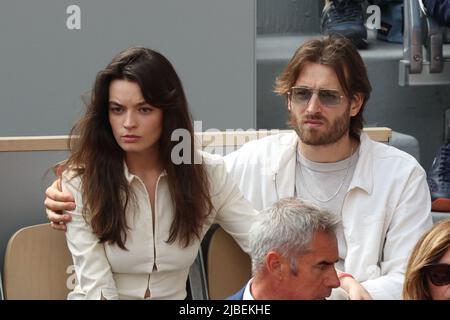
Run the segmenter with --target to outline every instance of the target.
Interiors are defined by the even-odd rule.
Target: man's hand
[[[58,179],[53,182],[51,186],[46,189],[46,198],[44,202],[46,209],[47,216],[53,228],[59,230],[66,230],[66,223],[71,221],[71,216],[68,214],[62,214],[62,210],[74,210],[76,206],[75,201],[73,197],[70,193],[66,192],[62,192],[61,184],[61,180]]]
[[[350,300],[372,300],[372,298],[366,289],[356,280],[352,277],[340,277],[339,279],[341,288],[345,290]]]

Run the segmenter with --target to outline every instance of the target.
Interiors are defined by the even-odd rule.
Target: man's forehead
[[[333,68],[329,66],[321,64],[308,62],[302,67],[296,80],[295,85],[306,85],[312,83],[322,86],[340,86],[339,80],[337,75]]]
[[[337,239],[334,233],[326,232],[328,233],[322,232],[315,232],[313,240],[311,243],[307,255],[309,255],[311,259],[313,259],[317,261],[322,260],[330,262],[335,262],[336,259],[338,259]]]

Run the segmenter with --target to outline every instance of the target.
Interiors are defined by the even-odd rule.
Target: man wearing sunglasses
[[[276,135],[249,142],[240,149],[226,157],[228,167],[244,194],[258,210],[269,206],[281,198],[294,196],[310,201],[338,215],[342,220],[343,227],[337,230],[339,258],[336,268],[352,275],[360,282],[374,299],[401,299],[405,265],[412,248],[422,234],[431,227],[430,197],[424,170],[413,157],[393,147],[373,141],[363,131],[363,111],[371,92],[371,87],[362,58],[350,41],[338,36],[331,36],[321,39],[308,41],[297,50],[285,69],[276,80],[275,92],[285,98],[289,114],[289,124],[295,132]]]
[[[432,225],[430,213],[430,197],[424,171],[413,157],[392,147],[372,141],[362,132],[363,110],[371,92],[371,88],[363,61],[357,50],[350,41],[341,37],[332,36],[321,39],[308,41],[297,50],[284,71],[276,80],[276,92],[286,98],[290,124],[296,132],[272,136],[247,143],[240,149],[225,157],[228,169],[246,197],[258,211],[268,207],[280,199],[293,196],[310,201],[340,216],[343,226],[336,231],[340,258],[336,268],[345,272],[340,277],[354,276],[363,285],[374,299],[400,299],[401,295],[406,261],[411,249],[423,232]],[[65,229],[64,223],[70,221],[70,217],[58,215],[55,210],[69,209],[72,204],[71,196],[58,191],[57,182],[47,189],[46,205],[48,218],[55,223],[54,228]]]

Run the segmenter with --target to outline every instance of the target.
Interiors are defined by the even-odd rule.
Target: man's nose
[[[327,281],[327,285],[332,288],[336,288],[340,286],[340,281],[334,268],[333,267],[328,276]]]
[[[307,104],[306,112],[312,114],[314,114],[320,112],[322,109],[322,105],[319,99],[319,96],[314,92],[310,98]]]

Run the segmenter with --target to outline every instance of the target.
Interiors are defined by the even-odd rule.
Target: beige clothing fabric
[[[81,177],[72,178],[72,172],[64,172],[63,177],[63,190],[71,192],[74,196],[77,208],[69,212],[72,216],[72,222],[68,224],[66,234],[68,245],[73,257],[78,283],[74,291],[69,294],[68,299],[99,299],[103,296],[107,299],[143,299],[148,288],[152,299],[184,299],[186,295],[186,282],[190,266],[194,261],[200,246],[200,241],[196,240],[186,248],[177,243],[166,243],[174,216],[173,205],[168,187],[167,177],[164,172],[159,178],[156,186],[155,209],[155,225],[153,229],[151,206],[145,186],[140,178],[130,173],[125,166],[125,175],[137,199],[137,206],[129,207],[126,214],[130,229],[125,245],[128,251],[107,243],[101,244],[89,225],[82,216]],[[244,197],[227,172],[222,157],[202,152],[204,162],[210,181],[210,188],[214,209],[204,226],[201,234],[202,238],[213,223],[218,223],[237,241],[244,251],[248,251],[247,245],[248,231],[257,214],[250,204]]]

